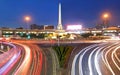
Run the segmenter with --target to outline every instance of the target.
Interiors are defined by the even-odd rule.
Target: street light
[[[25,18],[26,21],[29,21],[30,19],[29,15],[28,17],[27,15]]]
[[[25,16],[24,19],[26,21],[27,29],[30,29],[29,28],[28,22],[31,20],[31,17],[29,16]],[[30,35],[28,31],[28,30],[26,32],[28,40],[29,38],[30,40]]]
[[[28,30],[29,28],[28,23],[31,19],[31,17],[29,16],[25,16],[24,19],[26,22]]]
[[[103,16],[104,19],[107,19],[109,16],[106,12]]]
[[[103,28],[105,28],[109,27],[109,19],[110,15],[108,13],[104,13],[102,17],[103,17]]]

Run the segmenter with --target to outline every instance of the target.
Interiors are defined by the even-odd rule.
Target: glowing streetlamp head
[[[104,14],[103,16],[104,18],[108,18],[110,16],[108,14]]]
[[[31,19],[29,16],[25,16],[25,21],[30,21]]]

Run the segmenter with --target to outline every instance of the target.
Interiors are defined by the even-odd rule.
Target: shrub
[[[69,57],[73,49],[73,47],[71,46],[54,46],[53,48],[57,54],[57,55],[59,62],[60,67],[65,67],[68,59],[69,59]]]

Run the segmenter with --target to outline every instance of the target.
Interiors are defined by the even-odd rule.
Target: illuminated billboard
[[[82,29],[82,25],[67,25],[67,30],[81,30]]]

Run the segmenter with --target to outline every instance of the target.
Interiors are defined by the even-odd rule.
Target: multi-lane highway
[[[61,74],[59,70],[59,63],[57,59],[57,57],[54,51],[50,49],[51,44],[50,43],[48,47],[48,44],[42,44],[42,41],[39,45],[39,43],[31,43],[31,41],[20,42],[16,41],[18,42],[14,42],[14,44],[10,43],[8,44],[12,46],[12,48],[6,52],[0,55],[0,75],[59,75]],[[79,43],[75,44],[74,43],[75,49],[79,49],[81,50],[77,50],[78,53],[75,53],[73,49],[73,51],[71,55],[73,54],[75,57],[73,56],[73,60],[71,66],[71,75],[119,75],[120,73],[120,42],[105,42],[107,43],[93,44],[89,45],[91,44],[86,45],[87,47],[81,49],[82,46],[81,43],[79,46]],[[85,45],[84,43],[83,45]]]
[[[19,60],[19,58],[21,55],[20,56],[21,50],[20,51],[18,47],[18,50],[15,45],[9,43],[5,43],[11,46],[13,47],[9,50],[10,51],[4,52],[4,53],[0,55],[0,62],[1,60],[0,65],[0,75],[5,75],[10,73],[11,72],[13,71],[10,69],[13,69],[13,65]]]
[[[61,73],[58,73],[57,69],[59,66],[59,62],[57,60],[57,56],[53,50],[51,50],[50,46],[52,45],[47,46],[46,44],[31,43],[31,41],[25,41],[21,42],[17,41],[17,42],[15,41],[12,43],[9,44],[12,45],[13,49],[12,47],[11,50],[9,50],[1,55],[0,56],[0,61],[1,59],[0,66],[0,75],[58,75]]]
[[[27,45],[16,43],[12,44],[8,44],[11,45],[13,48],[12,49],[8,51],[3,53],[3,54],[0,55],[0,75],[42,75],[42,67],[44,58],[42,53],[40,49],[40,48],[37,47],[37,46],[30,44],[32,45]],[[44,70],[43,72],[45,72]]]
[[[27,47],[28,45],[31,51],[31,62],[30,66],[29,71],[26,72],[29,72],[25,75],[41,75],[43,71],[45,73],[46,70],[42,71],[42,67],[44,62],[45,64],[44,59],[45,59],[40,49],[37,45],[31,44],[27,44]]]
[[[106,43],[96,44],[88,46],[81,50],[80,51],[78,54],[76,54],[73,60],[72,65],[71,71],[71,75],[119,75],[120,73],[120,44],[119,42],[115,43],[117,42],[108,42],[110,43]]]

